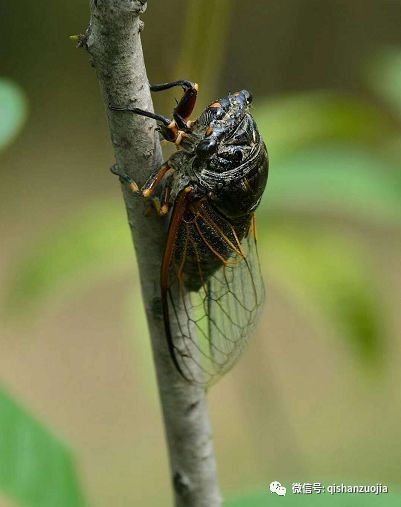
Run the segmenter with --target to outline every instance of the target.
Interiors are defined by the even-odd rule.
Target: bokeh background
[[[400,488],[401,420],[400,272],[401,120],[401,3],[397,0],[299,0],[241,2],[237,0],[151,0],[144,16],[143,43],[149,78],[154,83],[187,78],[201,83],[198,110],[226,92],[246,88],[254,92],[254,113],[270,151],[271,170],[268,188],[258,215],[260,255],[269,295],[260,327],[238,366],[210,391],[209,398],[222,490],[236,507],[271,505],[275,500],[266,487],[274,479],[289,487],[294,482],[388,484],[393,492]],[[23,0],[1,4],[0,131],[1,283],[0,390],[0,506],[79,507],[171,506],[172,502],[163,429],[136,268],[118,182],[109,172],[113,155],[97,81],[84,50],[77,50],[67,36],[85,31],[88,19],[87,1],[64,2]],[[400,505],[392,495],[362,496],[347,505]],[[155,109],[168,116],[178,91],[154,95]],[[294,505],[325,505],[330,498],[315,495],[280,499]],[[336,505],[345,505],[345,499],[337,496]]]

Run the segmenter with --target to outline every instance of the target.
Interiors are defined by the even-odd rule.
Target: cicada
[[[122,180],[145,197],[151,197],[157,187],[159,198],[155,201],[160,215],[169,215],[168,233],[161,267],[160,282],[161,298],[166,337],[172,360],[180,374],[191,383],[211,384],[232,367],[242,351],[255,324],[264,299],[264,287],[257,253],[255,215],[267,182],[268,172],[268,153],[250,111],[252,96],[245,89],[211,103],[195,121],[190,119],[197,98],[198,84],[181,79],[175,82],[151,86],[151,92],[181,86],[185,92],[173,111],[173,119],[136,108],[110,106],[112,110],[127,111],[155,119],[158,123],[162,137],[176,145],[177,151],[159,168],[152,173],[141,189],[126,175],[114,170]]]

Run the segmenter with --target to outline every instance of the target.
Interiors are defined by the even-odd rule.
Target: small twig
[[[219,507],[221,502],[217,481],[215,459],[204,391],[201,387],[188,384],[176,371],[167,348],[161,315],[159,275],[166,234],[165,220],[155,216],[146,216],[146,205],[141,198],[133,194],[123,185],[124,198],[138,261],[143,297],[150,333],[168,444],[172,477],[175,494],[175,506],[180,507]],[[154,121],[128,113],[110,111],[108,105],[136,107],[153,111],[142,51],[140,35],[143,25],[138,16],[146,10],[146,0],[92,0],[90,25],[85,36],[79,38],[79,45],[87,48],[91,56],[100,84],[105,102],[116,160],[119,168],[140,184],[144,183],[151,170],[162,163],[162,155]]]
[[[233,0],[208,0],[206,9],[205,3],[198,0],[186,0],[186,13],[182,31],[181,53],[176,70],[178,76],[182,75],[195,76],[197,81],[202,84],[202,96],[209,100],[217,97],[218,87],[222,64],[224,62],[227,46],[228,35],[235,6]]]

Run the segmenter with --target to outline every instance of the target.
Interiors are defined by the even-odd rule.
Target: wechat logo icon
[[[276,481],[272,481],[274,482],[271,482],[269,487],[271,493],[275,493],[280,496],[285,496],[286,494],[286,488],[279,483],[281,482]]]

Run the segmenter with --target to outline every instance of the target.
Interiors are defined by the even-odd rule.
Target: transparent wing
[[[244,348],[252,331],[256,324],[259,312],[264,300],[264,288],[257,251],[254,216],[236,228],[204,203],[196,212],[186,216],[181,214],[181,222],[176,228],[175,246],[168,268],[168,282],[162,298],[163,302],[167,337],[174,363],[182,375],[190,382],[208,385],[213,383],[233,366]]]

